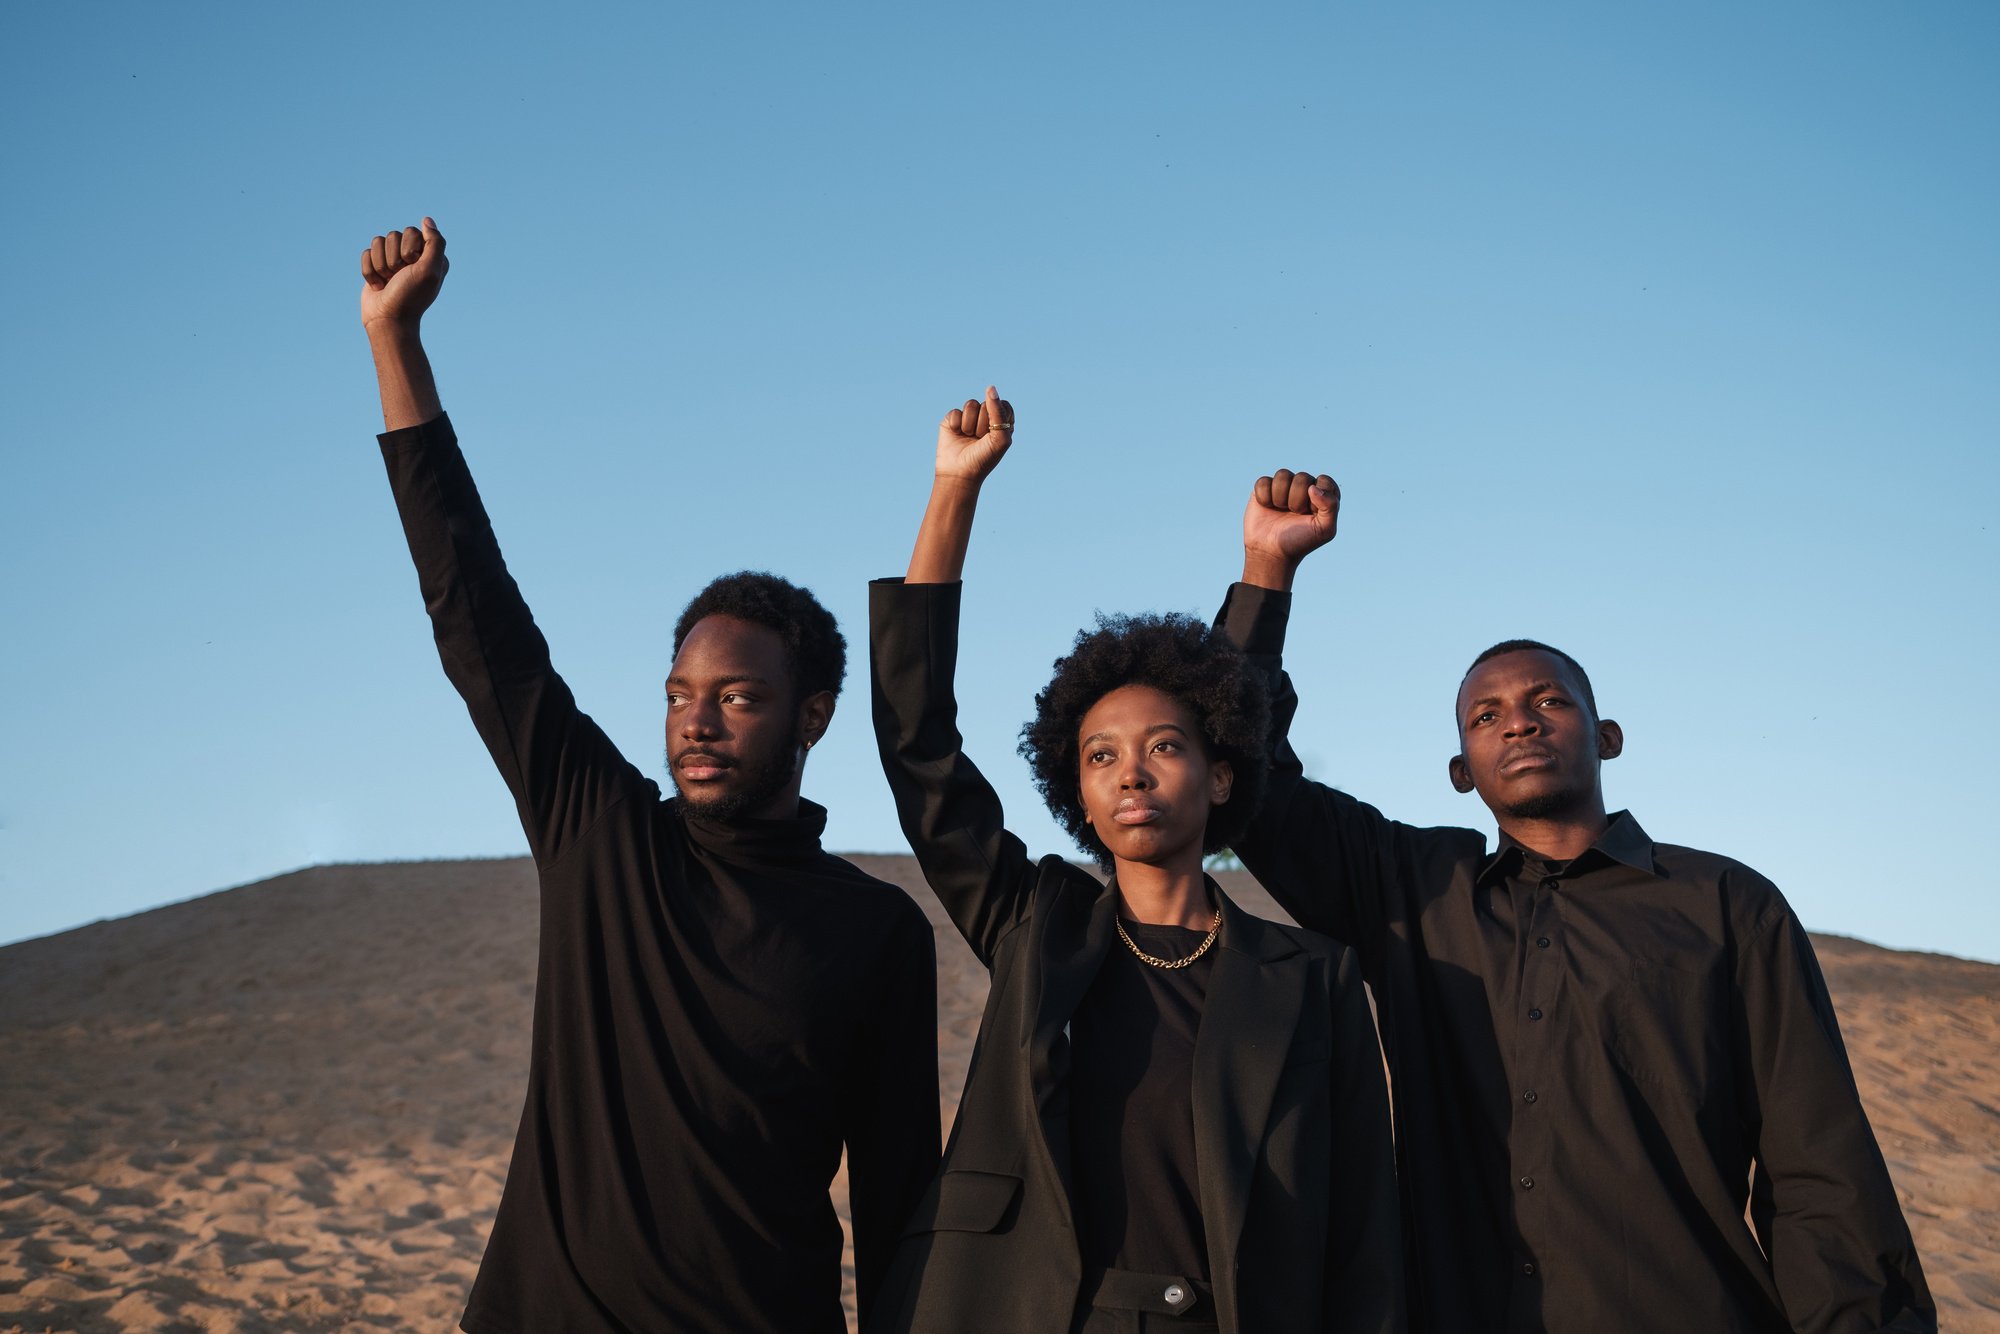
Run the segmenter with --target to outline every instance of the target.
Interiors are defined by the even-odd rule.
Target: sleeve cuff
[[[1231,585],[1217,619],[1217,626],[1249,656],[1282,656],[1292,599],[1291,592],[1267,589],[1259,586],[1238,582]]]
[[[384,450],[418,451],[435,446],[454,446],[458,443],[447,413],[441,413],[436,417],[419,425],[378,434],[378,441]]]

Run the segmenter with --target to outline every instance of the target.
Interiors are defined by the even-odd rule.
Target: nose
[[[1131,755],[1122,762],[1120,777],[1120,790],[1147,791],[1154,785],[1142,755]]]
[[[1511,710],[1506,720],[1505,731],[1506,737],[1513,738],[1537,735],[1542,730],[1540,716],[1527,707]]]
[[[696,699],[689,702],[681,709],[678,724],[680,735],[689,740],[711,739],[720,735],[720,713],[714,702]]]

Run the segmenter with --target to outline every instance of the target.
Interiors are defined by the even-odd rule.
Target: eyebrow
[[[739,673],[718,678],[706,684],[714,688],[743,684],[770,687],[768,679],[753,675]],[[677,685],[693,688],[698,684],[684,675],[669,675],[664,684],[670,686]]]
[[[1531,683],[1526,689],[1526,693],[1532,694],[1552,693],[1571,698],[1575,693],[1558,680],[1551,678]],[[1498,695],[1488,695],[1467,702],[1465,707],[1468,711],[1491,705],[1497,705],[1504,702]]]
[[[1144,734],[1149,736],[1162,732],[1172,732],[1184,737],[1188,736],[1186,730],[1176,723],[1167,722],[1151,725]],[[1102,740],[1114,740],[1109,732],[1101,731],[1083,738],[1079,744],[1085,747]]]

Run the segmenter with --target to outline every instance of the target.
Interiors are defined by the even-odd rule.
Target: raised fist
[[[1257,480],[1243,517],[1245,554],[1277,561],[1294,568],[1307,554],[1334,539],[1341,493],[1331,476],[1280,469]]]
[[[383,324],[416,325],[437,296],[449,265],[445,253],[445,240],[430,217],[423,218],[422,225],[375,237],[360,259],[365,284],[361,296],[361,313],[364,326]]]
[[[935,471],[937,476],[978,483],[991,473],[1010,446],[1014,427],[1014,414],[1011,405],[998,397],[996,388],[989,386],[984,403],[968,399],[962,408],[952,409],[940,423],[936,455]]]

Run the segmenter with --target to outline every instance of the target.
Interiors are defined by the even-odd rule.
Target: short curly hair
[[[1518,638],[1500,642],[1483,651],[1473,660],[1461,680],[1461,686],[1479,666],[1492,659],[1510,653],[1526,651],[1539,651],[1558,658],[1573,671],[1586,705],[1593,716],[1598,716],[1594,692],[1586,671],[1578,661],[1566,652],[1542,641]]]
[[[1211,812],[1204,837],[1204,853],[1228,848],[1246,830],[1264,793],[1268,772],[1270,712],[1267,684],[1236,645],[1195,617],[1184,614],[1109,616],[1099,613],[1095,629],[1080,630],[1069,654],[1055,662],[1052,680],[1036,697],[1036,714],[1021,730],[1019,748],[1052,815],[1101,868],[1111,869],[1111,853],[1086,820],[1080,787],[1080,729],[1087,711],[1112,691],[1130,685],[1150,686],[1186,704],[1197,717],[1208,758],[1229,761],[1235,774],[1229,799]]]
[[[724,615],[768,627],[781,637],[799,699],[823,691],[839,696],[846,670],[846,642],[832,614],[807,590],[777,576],[760,571],[741,571],[716,578],[691,600],[681,614],[674,629],[672,647],[676,656],[694,625],[709,615]]]

